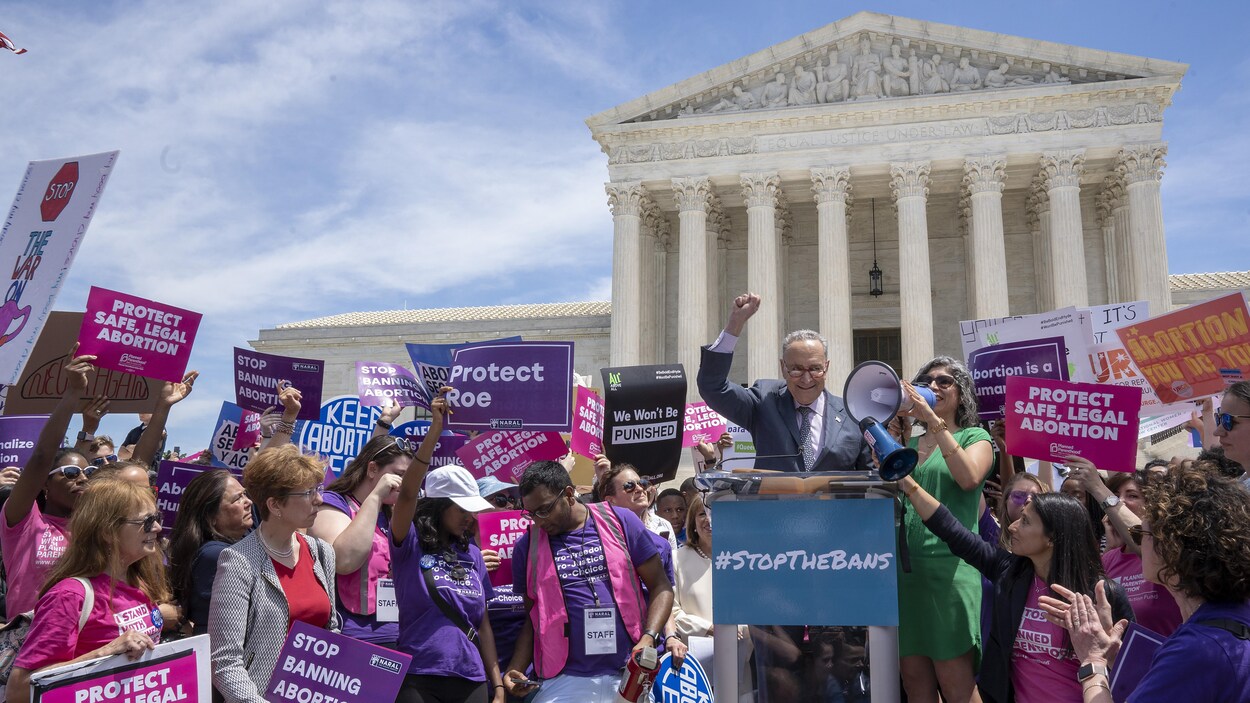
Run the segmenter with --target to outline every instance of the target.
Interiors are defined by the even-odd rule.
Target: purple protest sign
[[[718,441],[721,435],[727,431],[727,421],[703,402],[686,404],[684,422],[683,447],[692,447],[702,443],[714,443]]]
[[[447,426],[452,429],[487,430],[548,430],[567,433],[572,427],[572,410],[569,402],[573,367],[573,342],[515,342],[456,349],[453,353],[453,360],[448,382],[455,390],[448,393],[447,400],[456,412],[448,416]]]
[[[172,528],[181,504],[182,496],[190,482],[201,473],[221,468],[214,466],[172,461],[162,461],[159,466],[156,479],[157,493],[157,507],[162,513],[162,530],[167,536]],[[241,482],[242,469],[227,469]]]
[[[390,701],[395,700],[411,661],[411,656],[361,641],[296,620],[280,652],[271,678],[263,696],[272,703],[317,700]]]
[[[430,462],[430,469],[450,464],[459,464],[460,460],[457,454],[459,449],[469,442],[469,436],[445,430],[441,434],[435,446]],[[406,438],[419,444],[426,436],[430,427],[430,422],[418,420],[402,424],[395,427],[388,433],[393,436]]]
[[[415,407],[422,404],[418,401],[423,399],[420,383],[410,370],[402,366],[377,362],[356,362],[358,396],[362,405],[387,407],[393,401],[401,407]]]
[[[506,482],[517,483],[525,468],[535,461],[556,460],[564,456],[568,450],[559,432],[536,432],[532,431],[504,432],[484,432],[456,452],[459,458],[475,479],[493,475]]]
[[[8,416],[0,417],[0,467],[14,466],[23,468],[32,454],[37,440],[48,418],[46,415],[31,415],[29,416]]]
[[[1128,472],[1135,470],[1142,389],[1135,387],[1082,383],[1013,376],[1006,380],[1006,442],[1011,455],[1061,463],[1074,456],[1090,460],[1098,469]]]
[[[318,421],[321,414],[324,361],[274,355],[235,347],[235,383],[236,401],[239,406],[248,409],[258,411],[282,407],[277,397],[279,380],[286,380],[302,393],[301,409],[296,419]]]
[[[232,451],[239,451],[253,447],[262,435],[261,428],[261,413],[241,408],[241,416],[239,422],[239,428],[235,435]]]
[[[78,355],[96,355],[95,366],[176,383],[183,379],[202,314],[150,300],[93,286],[90,290],[79,336]]]
[[[591,389],[580,386],[576,389],[575,420],[570,437],[570,450],[593,461],[597,455],[603,454],[603,425],[604,409],[603,400]]]
[[[1011,376],[1023,376],[1067,381],[1069,377],[1064,337],[1050,337],[1042,339],[1005,343],[984,347],[972,352],[968,358],[968,365],[974,381],[980,420],[993,420],[1001,418],[1006,401],[1006,379]]]
[[[1123,643],[1116,657],[1110,683],[1113,699],[1117,701],[1127,701],[1149,669],[1156,653],[1167,638],[1136,623],[1130,623],[1122,638]]]

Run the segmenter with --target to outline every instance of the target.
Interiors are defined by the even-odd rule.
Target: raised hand
[[[450,408],[445,394],[455,389],[449,386],[442,386],[430,405],[431,419],[431,430],[436,425],[441,429],[446,414],[454,414],[454,411]]]
[[[293,421],[301,409],[302,394],[298,389],[291,385],[285,380],[279,380],[277,383],[278,399],[284,410],[282,418],[288,421]]]
[[[87,374],[95,368],[93,362],[98,358],[94,355],[76,356],[79,345],[75,342],[69,354],[71,358],[64,367],[67,373],[68,387],[80,394],[88,388],[88,381]]]
[[[749,292],[738,296],[734,299],[729,318],[725,328],[731,335],[740,336],[747,321],[760,309],[761,299],[759,295]]]
[[[163,387],[160,401],[166,405],[171,406],[186,398],[192,392],[194,382],[198,377],[198,371],[191,371],[186,373],[182,381],[178,383],[166,382]]]
[[[105,395],[102,394],[93,398],[82,412],[83,430],[89,434],[94,434],[98,428],[103,416],[107,414],[110,401]]]
[[[402,413],[402,407],[399,403],[387,398],[387,404],[381,407],[381,413],[378,422],[388,424],[393,424],[394,420]]]

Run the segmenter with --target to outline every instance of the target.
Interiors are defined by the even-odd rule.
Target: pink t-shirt
[[[8,578],[8,589],[6,609],[8,619],[13,619],[19,614],[34,609],[38,596],[48,573],[66,550],[69,536],[66,519],[44,515],[36,502],[24,520],[10,528],[0,508],[0,545]]]
[[[85,595],[82,585],[72,578],[59,581],[39,600],[29,632],[15,661],[14,666],[32,670],[69,661],[108,644],[126,631],[135,630],[148,634],[154,641],[158,641],[162,622],[159,611],[142,590],[114,580],[105,573],[90,579],[95,591],[93,608],[82,631],[77,630]]]
[[[1171,594],[1163,587],[1147,580],[1143,577],[1141,556],[1119,548],[1104,553],[1101,558],[1106,575],[1120,584],[1125,590],[1138,624],[1163,636],[1170,636],[1181,624],[1182,618],[1179,608]]]
[[[1083,703],[1082,688],[1076,677],[1080,664],[1073,651],[1066,631],[1046,620],[1038,604],[1040,596],[1046,594],[1048,584],[1035,576],[1013,647],[1012,664],[1012,681],[1017,703],[1046,703],[1070,701],[1074,703]]]

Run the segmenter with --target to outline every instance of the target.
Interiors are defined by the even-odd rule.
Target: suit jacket
[[[710,351],[704,346],[697,381],[700,396],[713,410],[752,433],[757,455],[799,455],[799,429],[793,397],[784,382],[777,380],[758,380],[749,390],[730,382],[728,376],[733,354]],[[866,470],[872,468],[871,450],[857,426],[846,413],[842,399],[824,391],[825,409],[823,435],[812,471]],[[802,472],[801,458],[765,459],[756,462],[756,468],[795,472]]]
[[[264,703],[263,692],[268,684],[287,636],[288,604],[270,557],[259,542],[258,531],[254,532],[221,552],[213,585],[208,618],[214,686],[228,703]],[[312,555],[314,573],[329,597],[331,617],[328,629],[339,632],[341,624],[334,602],[335,558],[333,548],[327,542],[305,535]]]

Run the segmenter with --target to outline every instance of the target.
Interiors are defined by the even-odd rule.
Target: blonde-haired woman
[[[337,631],[340,623],[333,606],[335,565],[334,550],[328,543],[299,533],[311,527],[320,506],[325,465],[289,444],[263,451],[249,462],[244,472],[243,486],[260,514],[261,525],[246,537],[222,551],[210,601],[208,627],[211,640],[214,688],[230,703],[260,703],[288,631],[295,621]]]
[[[53,666],[124,653],[135,659],[159,641],[162,619],[157,604],[169,599],[162,558],[158,546],[161,530],[159,513],[151,490],[124,481],[109,479],[93,482],[79,500],[69,524],[70,538],[68,547],[41,590],[31,628],[15,662],[7,689],[7,699],[13,703],[30,700],[29,680],[32,673]]]

